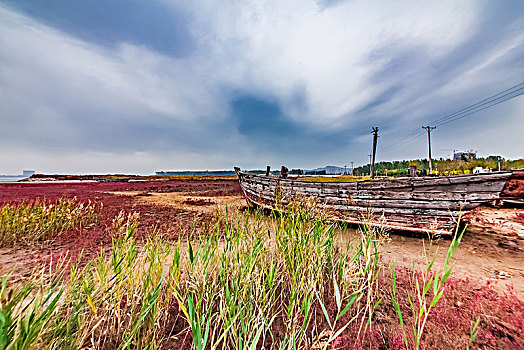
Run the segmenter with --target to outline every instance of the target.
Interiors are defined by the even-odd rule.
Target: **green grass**
[[[13,205],[7,204],[0,208],[0,246],[10,245],[16,242],[34,242],[48,239],[59,233],[76,228],[96,223],[98,220],[97,207],[91,202],[83,203],[79,202],[75,199],[65,199],[61,198],[55,202],[50,202],[45,200],[32,202],[23,202],[17,205]]]
[[[383,237],[378,232],[364,228],[360,241],[341,249],[334,244],[335,228],[321,220],[311,220],[308,213],[292,209],[289,214],[277,215],[269,219],[260,213],[223,213],[213,225],[199,234],[194,233],[186,241],[168,242],[155,235],[151,236],[142,248],[132,238],[136,221],[128,225],[126,234],[113,241],[111,254],[101,254],[81,268],[73,262],[68,270],[60,268],[49,274],[35,274],[28,280],[11,288],[6,277],[0,300],[0,320],[7,320],[3,327],[9,331],[0,348],[15,349],[44,348],[158,348],[181,341],[188,334],[195,348],[250,349],[262,346],[285,349],[310,347],[326,334],[321,347],[326,348],[351,324],[359,324],[362,330],[367,329],[376,301],[379,248]]]
[[[84,348],[117,349],[154,349],[192,346],[197,349],[243,349],[266,348],[285,349],[314,348],[331,349],[340,335],[351,329],[351,334],[359,338],[365,332],[374,329],[375,311],[388,295],[397,313],[406,346],[412,344],[418,348],[422,343],[426,320],[443,293],[445,283],[451,272],[450,258],[457,248],[460,237],[452,241],[442,271],[434,272],[433,260],[429,260],[421,272],[413,275],[410,299],[413,322],[413,336],[408,338],[397,296],[395,274],[391,292],[379,284],[381,274],[387,271],[380,263],[381,245],[388,235],[363,225],[359,237],[343,246],[336,241],[337,227],[325,220],[326,216],[311,202],[305,200],[293,203],[269,217],[260,212],[217,212],[216,218],[185,238],[175,242],[164,240],[160,233],[154,233],[144,242],[135,240],[134,233],[139,219],[138,214],[121,212],[114,218],[112,227],[113,239],[110,253],[101,251],[96,258],[83,262],[60,261],[57,267],[36,271],[29,279],[13,284],[7,276],[3,277],[0,292],[0,349],[73,349]],[[476,335],[478,323],[471,328],[470,344]]]

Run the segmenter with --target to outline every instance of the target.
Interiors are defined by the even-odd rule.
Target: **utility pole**
[[[432,173],[432,167],[431,150],[431,143],[430,134],[432,130],[436,129],[436,125],[435,127],[427,126],[423,126],[422,128],[427,130],[428,136],[428,146],[429,164],[429,172],[430,176]]]
[[[354,162],[352,160],[351,162],[351,170],[352,170],[351,174],[353,177],[354,173],[354,165],[353,167]]]
[[[372,157],[371,168],[371,178],[373,179],[375,175],[374,167],[376,154],[376,150],[378,135],[379,128],[377,127],[372,127],[373,141]]]

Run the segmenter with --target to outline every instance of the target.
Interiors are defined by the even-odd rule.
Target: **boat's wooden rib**
[[[457,217],[485,203],[497,201],[501,199],[522,201],[524,197],[524,171],[503,172],[445,177],[403,178],[393,178],[352,182],[308,182],[282,178],[271,175],[267,176],[247,173],[235,168],[245,197],[250,205],[272,209],[278,196],[284,205],[298,196],[315,197],[321,206],[332,211],[335,219],[353,223],[362,223],[364,217],[373,225],[383,225],[386,218],[386,226],[392,229],[443,234],[450,234],[456,224]]]

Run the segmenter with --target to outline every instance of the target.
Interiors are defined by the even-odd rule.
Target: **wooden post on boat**
[[[411,177],[417,177],[417,166],[415,165],[410,165],[409,168],[408,176]]]
[[[282,166],[281,169],[281,177],[283,178],[287,178],[288,174],[288,168],[286,166]]]
[[[373,138],[373,142],[372,159],[370,171],[372,180],[375,176],[375,171],[374,167],[375,163],[376,149],[377,144],[378,132],[379,128],[378,127],[374,127],[372,128]]]
[[[272,168],[268,165],[266,169],[266,176],[269,176],[270,172],[270,168]]]

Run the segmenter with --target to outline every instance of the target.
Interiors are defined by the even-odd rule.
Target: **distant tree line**
[[[494,171],[498,169],[497,161],[499,156],[489,156],[485,158],[467,159],[453,159],[453,160],[441,158],[432,160],[432,168],[440,173],[458,173],[471,172],[475,167],[490,168]],[[381,176],[408,176],[409,166],[414,165],[420,170],[424,170],[429,168],[429,163],[427,159],[412,160],[385,162],[379,162],[375,164],[376,175]],[[501,166],[501,170],[505,170],[520,169],[524,168],[524,159],[511,160],[500,157]],[[370,165],[368,164],[354,169],[354,175],[368,175],[370,172]]]

